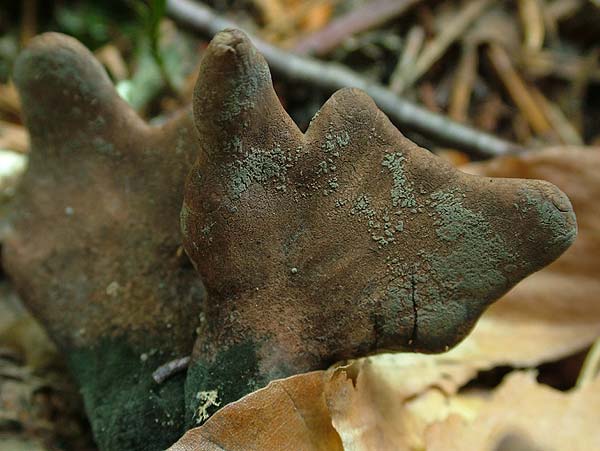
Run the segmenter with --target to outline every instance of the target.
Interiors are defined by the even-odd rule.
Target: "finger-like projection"
[[[64,353],[81,388],[98,444],[102,450],[159,450],[167,447],[183,432],[183,374],[158,385],[152,380],[152,372],[160,365],[191,352],[204,290],[192,266],[182,254],[179,215],[183,194],[183,182],[197,151],[195,132],[189,113],[158,128],[148,126],[120,99],[102,67],[84,47],[72,38],[56,34],[38,36],[17,60],[14,74],[32,144],[29,167],[13,204],[12,230],[4,243],[4,264],[29,309],[40,319]]]
[[[229,402],[272,379],[329,365],[334,361],[385,350],[440,352],[454,345],[466,335],[487,306],[523,278],[557,258],[576,237],[576,221],[568,198],[548,182],[486,178],[464,174],[405,138],[363,92],[352,89],[336,92],[317,114],[304,135],[284,111],[272,87],[269,71],[264,59],[240,31],[230,30],[216,36],[204,55],[194,99],[194,120],[199,133],[202,153],[187,181],[181,217],[185,248],[206,284],[208,295],[205,326],[196,344],[186,385],[190,416],[198,418],[208,407]]]

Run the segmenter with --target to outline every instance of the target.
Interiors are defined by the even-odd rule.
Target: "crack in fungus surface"
[[[410,335],[409,344],[410,345],[416,340],[418,332],[418,307],[416,301],[416,285],[415,276],[413,273],[411,276],[411,300],[413,312],[413,323],[412,330]]]

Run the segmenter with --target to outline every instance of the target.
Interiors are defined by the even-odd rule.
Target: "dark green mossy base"
[[[189,427],[197,426],[221,407],[235,401],[267,384],[269,380],[260,374],[255,342],[247,341],[246,342],[229,347],[219,352],[212,361],[196,359],[188,370],[185,386],[186,404],[186,422]]]
[[[184,388],[185,372],[175,375],[160,385],[152,379],[152,372],[159,366],[174,358],[155,350],[137,351],[128,346],[124,339],[105,340],[91,348],[72,350],[69,354],[69,365],[80,386],[97,444],[102,451],[153,451],[164,450],[178,440],[184,431]]]

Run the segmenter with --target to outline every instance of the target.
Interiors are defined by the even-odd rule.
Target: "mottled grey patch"
[[[411,182],[407,179],[404,166],[405,158],[402,153],[398,152],[385,154],[382,162],[382,166],[388,169],[392,176],[393,182],[393,186],[390,193],[391,194],[392,204],[395,207],[399,206],[414,209],[417,205],[416,199],[413,193],[413,187]]]

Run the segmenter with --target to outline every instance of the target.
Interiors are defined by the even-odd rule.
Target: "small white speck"
[[[65,209],[65,214],[68,216],[72,216],[74,213],[74,209],[72,207],[68,206]]]
[[[291,272],[292,274],[296,274],[298,273],[298,269],[296,267],[292,267],[294,268],[291,268]]]
[[[112,281],[106,288],[106,294],[110,296],[115,296],[117,295],[120,288],[120,286],[118,282],[116,281]]]
[[[140,360],[143,362],[147,361],[148,359],[148,354],[146,353],[142,353],[140,356]]]

